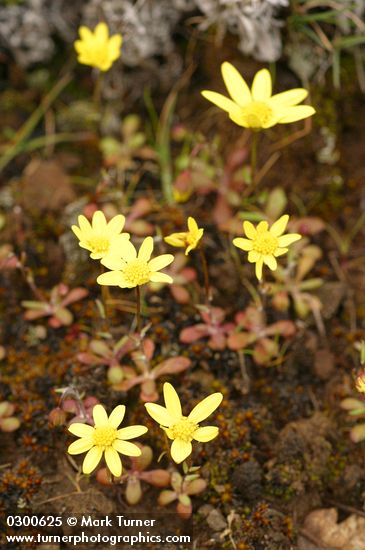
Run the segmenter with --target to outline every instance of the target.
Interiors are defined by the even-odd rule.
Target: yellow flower
[[[259,70],[255,76],[250,90],[247,84],[235,67],[228,62],[224,62],[221,68],[223,78],[231,99],[214,91],[203,91],[201,95],[228,113],[231,120],[240,126],[257,129],[267,129],[279,123],[289,123],[301,120],[313,115],[316,110],[311,106],[298,104],[304,100],[308,94],[307,90],[300,88],[293,89],[272,96],[272,82],[270,72],[266,69]]]
[[[256,229],[251,222],[247,221],[243,222],[243,228],[245,233],[248,238],[234,238],[233,244],[244,251],[248,251],[248,261],[252,263],[256,263],[256,276],[261,281],[263,264],[265,264],[272,270],[277,270],[277,264],[276,257],[283,255],[288,251],[288,246],[301,238],[301,235],[295,233],[283,235],[289,219],[289,215],[284,215],[278,220],[268,230],[268,223],[261,220]]]
[[[173,279],[169,276],[158,271],[169,265],[174,260],[174,256],[170,254],[166,254],[150,259],[153,249],[153,237],[146,237],[143,242],[138,253],[133,245],[129,240],[125,240],[118,254],[112,258],[110,257],[103,259],[101,263],[112,270],[101,275],[97,278],[97,282],[101,285],[118,286],[122,288],[131,288],[151,282],[173,283]]]
[[[182,247],[186,248],[185,255],[188,255],[190,251],[196,248],[199,242],[202,237],[204,232],[204,228],[199,228],[194,218],[189,216],[188,221],[188,231],[184,232],[174,233],[164,238],[165,242],[175,247]]]
[[[93,33],[89,28],[82,26],[79,29],[80,40],[76,40],[74,44],[75,49],[78,55],[78,59],[79,63],[94,67],[102,71],[106,71],[110,69],[114,61],[118,59],[121,53],[122,37],[119,33],[109,37],[109,27],[102,21],[95,28]]]
[[[78,218],[79,226],[73,225],[71,228],[79,240],[79,246],[86,249],[91,252],[90,256],[92,259],[101,260],[107,259],[111,256],[115,256],[120,250],[123,245],[130,237],[129,233],[121,233],[125,223],[125,217],[122,215],[115,215],[108,223],[103,212],[99,210],[93,213],[91,225],[85,216],[81,215]]]
[[[143,425],[135,425],[117,430],[125,415],[125,405],[120,405],[115,408],[110,415],[109,418],[103,406],[99,404],[94,406],[93,411],[93,416],[95,427],[86,424],[78,423],[71,424],[68,429],[74,435],[81,438],[69,445],[68,454],[75,455],[87,452],[83,462],[82,471],[86,474],[90,474],[97,466],[104,455],[106,463],[110,471],[115,477],[119,477],[122,472],[122,464],[118,453],[135,457],[142,455],[139,447],[133,443],[126,441],[141,436],[149,430]]]
[[[171,456],[176,463],[182,463],[192,452],[192,441],[193,439],[199,442],[207,442],[215,438],[218,434],[219,429],[214,426],[199,427],[199,422],[205,420],[209,415],[213,413],[220,404],[223,398],[222,394],[218,392],[210,395],[193,408],[188,417],[182,415],[182,410],[180,400],[175,390],[171,384],[165,383],[163,389],[166,408],[154,403],[146,403],[145,406],[148,412],[153,419],[160,424],[162,428],[173,442],[171,446]]]

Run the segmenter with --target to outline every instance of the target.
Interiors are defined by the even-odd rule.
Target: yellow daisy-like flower
[[[134,246],[129,240],[125,240],[122,247],[117,256],[105,258],[101,263],[112,270],[99,276],[96,281],[101,285],[118,286],[122,288],[133,288],[150,282],[173,283],[173,278],[159,271],[173,262],[174,256],[170,254],[161,255],[151,259],[153,248],[153,237],[146,237],[141,245],[138,254]]]
[[[94,32],[87,27],[81,26],[79,29],[80,40],[76,40],[74,44],[75,49],[78,55],[78,59],[79,63],[91,66],[103,71],[108,71],[114,62],[119,58],[121,54],[122,37],[119,33],[109,37],[109,30],[107,25],[103,21],[95,27]]]
[[[103,212],[99,210],[93,213],[91,225],[85,216],[81,215],[78,218],[79,226],[73,225],[71,228],[79,240],[79,246],[90,251],[90,258],[97,260],[103,260],[114,256],[119,253],[125,242],[128,242],[130,237],[129,233],[121,233],[125,223],[125,217],[122,215],[115,215],[108,223]]]
[[[355,380],[355,384],[356,390],[360,393],[361,393],[365,394],[365,370],[363,369],[360,374],[359,373]]]
[[[188,231],[182,232],[174,233],[164,238],[165,242],[175,247],[185,247],[185,255],[189,255],[190,251],[196,248],[203,235],[204,231],[204,228],[199,228],[194,218],[189,216],[188,221]]]
[[[125,415],[125,405],[118,405],[112,412],[109,417],[102,405],[98,404],[93,407],[93,416],[95,427],[86,424],[78,423],[71,424],[68,429],[73,434],[80,438],[69,446],[68,454],[75,455],[87,452],[83,462],[82,471],[86,474],[90,474],[97,466],[104,455],[106,463],[111,473],[116,477],[122,476],[122,465],[120,457],[118,453],[128,456],[136,457],[141,455],[141,451],[139,447],[133,443],[126,441],[144,435],[148,430],[145,426],[139,425],[130,426],[122,429],[118,429]]]
[[[191,412],[187,417],[183,415],[180,400],[175,390],[171,384],[165,383],[163,389],[166,408],[154,403],[145,403],[146,410],[154,420],[159,423],[161,427],[173,442],[171,446],[171,456],[176,463],[182,463],[192,452],[192,439],[201,442],[207,442],[213,439],[217,436],[219,431],[218,427],[212,426],[199,427],[199,423],[204,420],[218,408],[224,396],[219,392],[212,394],[199,403]]]
[[[255,76],[250,90],[247,84],[235,67],[228,62],[224,62],[221,68],[223,79],[231,99],[219,93],[205,90],[201,94],[207,99],[228,113],[230,119],[238,125],[243,127],[257,129],[266,129],[278,124],[295,122],[313,115],[316,111],[312,106],[304,105],[298,105],[308,96],[308,91],[302,88],[298,88],[272,95],[272,82],[270,72],[266,69],[259,70]]]
[[[243,222],[243,230],[248,238],[234,238],[233,244],[244,251],[248,251],[248,261],[252,263],[256,263],[256,276],[261,281],[263,264],[265,264],[272,270],[277,270],[277,264],[276,257],[283,255],[288,251],[288,246],[301,238],[301,235],[295,233],[283,235],[289,219],[289,215],[284,215],[272,225],[270,229],[266,221],[261,221],[256,228],[251,222],[247,221]]]

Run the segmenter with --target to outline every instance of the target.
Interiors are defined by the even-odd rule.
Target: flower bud
[[[54,427],[58,426],[62,426],[65,424],[67,416],[65,411],[60,408],[61,407],[57,407],[51,411],[48,416],[49,424]]]

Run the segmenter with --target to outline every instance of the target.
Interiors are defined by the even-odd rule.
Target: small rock
[[[248,501],[254,501],[260,498],[262,491],[262,475],[261,468],[258,462],[254,460],[250,460],[238,466],[234,471],[232,477],[232,486]]]

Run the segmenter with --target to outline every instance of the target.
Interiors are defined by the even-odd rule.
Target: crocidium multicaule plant
[[[125,222],[125,217],[121,214],[114,216],[108,223],[103,212],[99,210],[93,213],[91,225],[85,216],[79,215],[78,220],[79,226],[73,225],[71,229],[79,240],[80,247],[90,251],[90,256],[92,259],[99,260],[103,263],[118,253],[123,245],[130,237],[129,233],[122,232]]]
[[[188,227],[188,231],[182,232],[174,233],[164,238],[165,242],[175,247],[181,247],[185,248],[185,254],[188,255],[193,249],[197,248],[202,237],[204,232],[204,228],[199,228],[197,223],[193,217],[189,217],[187,223]]]
[[[98,465],[104,455],[107,466],[110,471],[115,477],[119,477],[122,473],[122,464],[119,453],[128,456],[135,457],[140,456],[141,450],[137,445],[128,441],[144,434],[149,430],[144,426],[140,425],[130,426],[122,429],[118,429],[124,417],[126,409],[124,405],[118,405],[112,412],[109,417],[102,405],[99,404],[94,406],[93,411],[94,427],[86,424],[78,423],[71,424],[68,429],[74,435],[80,438],[69,446],[68,453],[72,455],[87,453],[83,461],[82,470],[84,474],[90,474]]]
[[[301,235],[295,233],[283,234],[286,228],[289,219],[289,215],[283,215],[269,228],[268,221],[261,221],[256,228],[251,222],[247,221],[243,222],[243,229],[247,238],[238,237],[233,240],[233,244],[237,247],[248,252],[248,261],[257,265],[255,271],[258,279],[262,280],[262,273],[264,264],[274,271],[277,269],[277,262],[276,257],[280,256],[288,252],[288,246],[301,238]]]
[[[160,270],[172,263],[175,257],[170,254],[164,254],[151,259],[153,248],[153,237],[146,237],[142,243],[140,248],[138,254],[134,246],[129,240],[125,240],[117,256],[105,258],[102,262],[110,271],[98,276],[97,281],[100,285],[117,286],[124,288],[132,288],[143,285],[149,282],[172,283],[173,279],[168,275],[160,272]]]
[[[78,63],[88,65],[94,67],[102,71],[108,71],[114,62],[119,58],[121,54],[122,37],[119,33],[109,37],[109,31],[108,27],[104,22],[100,22],[93,31],[85,26],[80,26],[79,31],[80,39],[75,41],[74,46],[78,56]]]
[[[207,426],[201,427],[198,425],[217,409],[223,399],[223,395],[219,392],[212,394],[196,405],[187,417],[183,415],[180,400],[178,394],[170,383],[165,383],[163,388],[165,404],[165,407],[159,405],[154,403],[146,403],[145,406],[149,414],[160,426],[166,433],[169,439],[173,441],[171,447],[171,458],[178,464],[184,461],[192,452],[192,441],[205,442],[211,441],[218,435],[219,429],[215,426]]]
[[[230,119],[238,125],[246,128],[261,129],[266,129],[278,124],[295,122],[311,116],[315,113],[315,109],[308,105],[298,105],[308,96],[308,91],[302,88],[297,88],[280,93],[272,95],[272,81],[270,73],[267,69],[262,69],[256,73],[250,90],[247,84],[235,67],[228,62],[224,62],[221,68],[223,79],[231,99],[217,92],[204,90],[201,95],[228,113]]]

